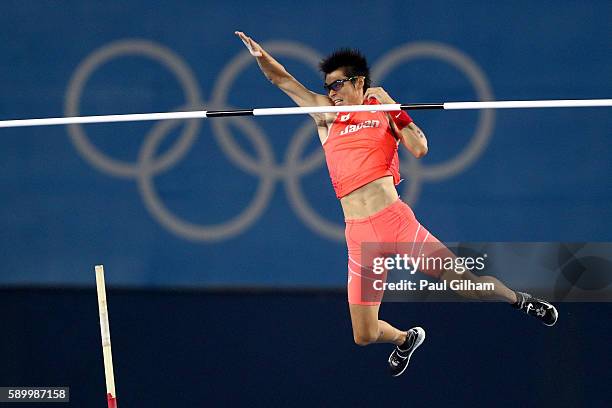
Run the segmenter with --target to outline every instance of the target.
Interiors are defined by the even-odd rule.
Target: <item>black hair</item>
[[[330,55],[321,61],[319,65],[321,71],[326,75],[340,68],[342,68],[348,77],[357,76],[365,76],[364,87],[364,91],[369,88],[371,83],[369,67],[366,58],[359,50],[347,48],[342,48],[335,51]]]

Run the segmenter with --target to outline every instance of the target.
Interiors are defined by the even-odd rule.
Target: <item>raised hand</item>
[[[257,57],[259,57],[263,56],[263,50],[261,46],[250,37],[240,31],[235,31],[235,34],[240,38],[247,48],[252,56]]]

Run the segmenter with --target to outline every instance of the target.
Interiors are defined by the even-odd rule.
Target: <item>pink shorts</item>
[[[362,243],[412,243],[407,247],[414,247],[415,255],[421,251],[423,243],[440,243],[438,239],[432,235],[417,221],[411,208],[399,198],[397,201],[367,218],[346,220],[346,227],[345,234],[348,250],[348,300],[350,304],[371,305],[380,305],[384,291],[378,291],[373,294],[371,288],[365,289],[366,283],[368,278],[364,268],[371,268],[371,265],[362,266]],[[439,273],[423,271],[438,278]],[[385,279],[386,274],[381,277]]]

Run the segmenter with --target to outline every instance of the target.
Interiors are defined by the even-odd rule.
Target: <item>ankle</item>
[[[524,298],[523,294],[521,292],[513,291],[514,295],[516,299],[515,301],[511,303],[512,306],[518,309],[520,309],[521,308],[523,304]]]
[[[408,332],[404,331],[399,331],[398,329],[398,334],[393,342],[398,347],[405,343],[405,342],[408,337]]]
[[[414,331],[408,330],[410,331],[405,332],[404,341],[396,347],[400,350],[404,351],[410,349],[412,346],[416,337],[416,333]]]

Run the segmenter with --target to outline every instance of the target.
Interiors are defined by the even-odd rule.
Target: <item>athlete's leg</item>
[[[461,288],[454,291],[459,295],[469,299],[485,301],[504,301],[512,304],[517,302],[517,297],[514,291],[510,289],[498,279],[492,276],[484,275],[480,276],[475,274],[470,270],[463,267],[457,267],[446,269],[441,269],[438,262],[438,267],[426,268],[421,269],[423,273],[436,277],[443,281],[447,281],[447,287],[453,287],[450,283],[453,281],[463,281],[465,284],[454,286]],[[444,259],[455,259],[457,256],[435,237],[425,230],[426,232],[425,240],[421,246],[423,252],[426,257],[432,257]],[[479,288],[492,288],[485,290]],[[454,261],[452,265],[458,265]]]
[[[404,204],[399,200],[377,214],[368,218],[367,221],[348,223],[346,233],[349,259],[348,266],[348,291],[349,305],[355,342],[360,345],[365,345],[375,343],[393,343],[395,347],[388,360],[392,376],[399,376],[405,371],[414,352],[425,340],[425,330],[420,327],[415,327],[407,331],[402,331],[394,327],[385,321],[378,319],[380,305],[384,292],[374,282],[379,281],[384,283],[386,279],[386,271],[381,274],[376,274],[372,267],[372,258],[384,254],[379,251],[375,243],[393,243],[398,242],[399,231],[408,227],[408,221],[398,208]],[[362,259],[362,244],[369,241],[368,254]]]
[[[347,222],[346,236],[348,253],[348,280],[347,287],[349,307],[352,325],[353,337],[356,344],[363,346],[375,343],[387,343],[402,344],[406,338],[406,332],[399,330],[388,323],[378,319],[380,305],[384,291],[375,290],[372,286],[371,264],[362,266],[362,242],[376,242],[378,238],[374,224],[369,218],[359,221],[354,220]],[[384,276],[376,277],[384,280]]]
[[[485,288],[491,285],[482,285],[486,283],[493,285],[491,290],[469,289],[455,290],[460,296],[476,300],[488,300],[503,301],[513,304],[517,302],[517,297],[514,291],[510,289],[495,277],[489,276],[479,276],[464,268],[442,269],[441,264],[434,262],[432,267],[422,267],[421,272],[447,282],[447,287],[450,287],[450,281],[463,281],[467,283],[460,288]],[[441,259],[455,258],[457,256],[417,221],[412,211],[406,204],[398,208],[407,221],[405,228],[399,233],[398,242],[408,242],[408,246],[403,249],[412,257],[423,256],[427,258],[439,257]]]
[[[528,293],[516,292],[509,288],[497,278],[490,276],[478,276],[471,271],[457,268],[444,269],[438,266],[430,269],[425,268],[422,272],[448,282],[453,281],[463,281],[469,284],[460,285],[456,293],[468,299],[505,301],[514,307],[542,321],[546,326],[553,326],[557,321],[558,313],[555,307],[548,301],[534,297]],[[422,227],[417,221],[417,229],[412,242],[422,242],[418,252],[413,256],[420,256],[422,248],[425,256],[435,256],[456,258],[454,254],[443,244]],[[414,218],[413,212],[406,205],[402,210],[408,219]],[[450,288],[454,287],[448,284]]]
[[[452,269],[441,272],[440,279],[445,281],[460,280],[464,281],[469,284],[461,287],[474,287],[477,289],[471,289],[455,290],[456,293],[465,298],[479,300],[504,301],[513,304],[517,302],[517,298],[516,293],[495,277],[486,275],[480,276],[476,275],[470,271],[460,272]],[[483,285],[492,283],[492,290],[482,290],[477,288],[491,287],[491,285]],[[472,282],[477,285],[471,285]]]
[[[556,322],[558,317],[558,313],[555,307],[548,301],[534,297],[528,293],[516,292],[509,288],[495,277],[489,276],[480,276],[476,275],[469,270],[464,272],[450,269],[441,272],[440,279],[447,281],[458,280],[466,281],[478,284],[471,286],[476,289],[471,289],[469,284],[460,286],[467,289],[456,290],[456,293],[466,298],[478,300],[500,300],[505,301],[511,304],[516,308],[542,321],[546,326],[553,326]],[[493,285],[491,290],[478,289],[486,287],[482,283],[489,283]]]
[[[392,343],[398,345],[403,344],[406,339],[407,332],[401,331],[382,320],[377,319],[380,305],[371,305],[349,304],[354,340],[356,344],[363,346],[375,343]]]

